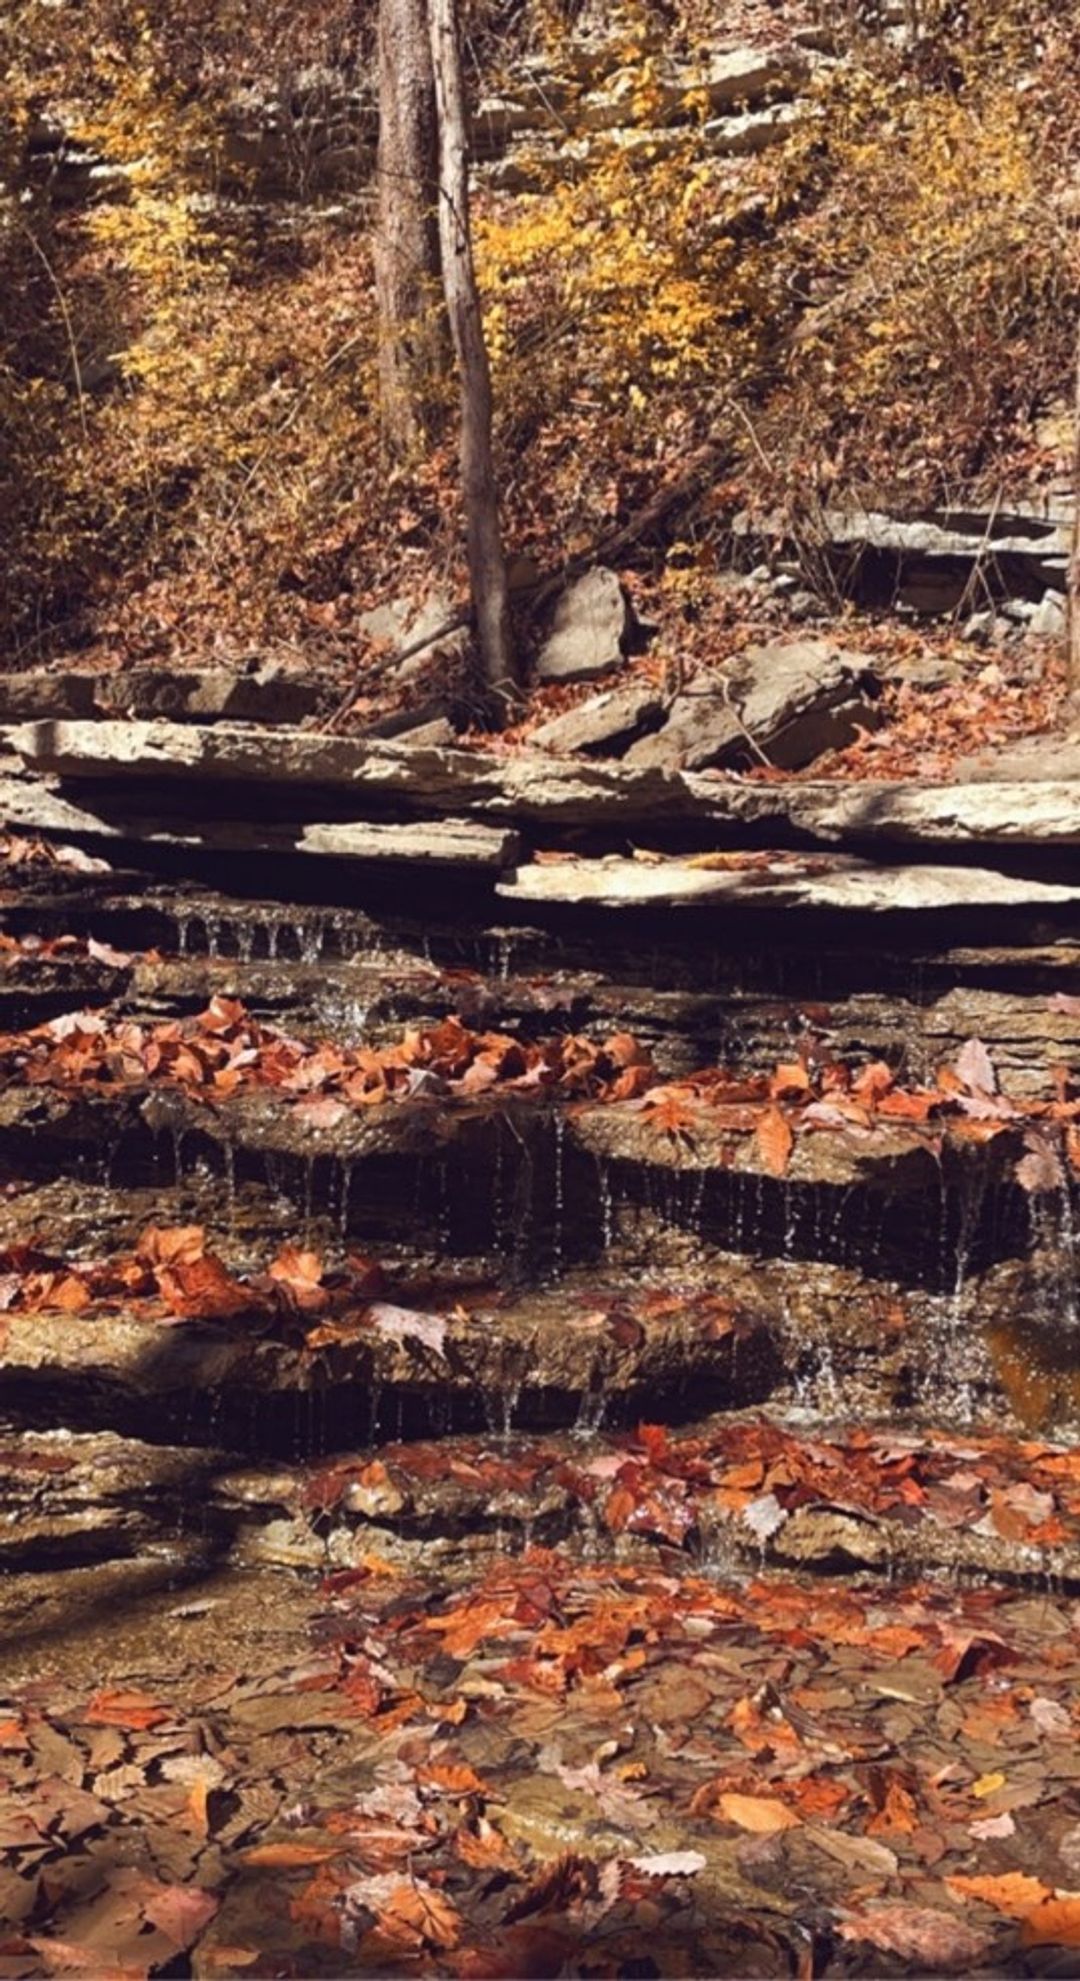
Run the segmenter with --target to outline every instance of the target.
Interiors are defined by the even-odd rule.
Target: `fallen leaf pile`
[[[0,1034],[0,1071],[22,1084],[99,1094],[166,1086],[210,1105],[252,1089],[277,1093],[311,1128],[332,1128],[353,1110],[412,1100],[470,1103],[489,1095],[622,1105],[640,1117],[643,1126],[692,1148],[696,1132],[754,1138],[758,1168],[778,1178],[786,1173],[799,1135],[838,1130],[859,1138],[881,1128],[905,1128],[938,1150],[944,1133],[953,1141],[987,1143],[1002,1134],[1023,1137],[1016,1178],[1031,1193],[1058,1191],[1068,1168],[1080,1169],[1080,1106],[1067,1068],[1055,1068],[1056,1099],[1001,1093],[990,1055],[981,1040],[969,1039],[953,1065],[940,1066],[934,1086],[905,1087],[883,1060],[854,1068],[810,1048],[768,1074],[739,1074],[711,1067],[681,1080],[662,1082],[649,1053],[631,1033],[616,1033],[602,1040],[568,1032],[538,1041],[471,1029],[454,1016],[381,1047],[300,1041],[254,1019],[238,1000],[217,995],[197,1017],[151,1025],[84,1012],[67,1014],[22,1033]],[[1075,1015],[1080,999],[1058,993],[1051,1007]]]
[[[878,1971],[882,1953],[923,1972],[1024,1971],[1025,1950],[1074,1948],[1080,1938],[1080,1757],[1075,1712],[1080,1636],[1068,1602],[1003,1588],[959,1591],[935,1582],[836,1588],[764,1575],[742,1585],[638,1562],[574,1563],[565,1552],[534,1549],[441,1584],[394,1571],[376,1556],[328,1581],[309,1656],[286,1659],[256,1646],[239,1672],[196,1660],[149,1685],[143,1673],[90,1688],[43,1676],[13,1693],[0,1709],[2,1972],[13,1979],[108,1968],[136,1980],[190,1957],[199,1973],[415,1973],[478,1976],[579,1971],[583,1939],[596,1972],[625,1973],[648,1944],[660,1972],[835,1976]]]
[[[126,968],[135,960],[133,956],[93,937],[65,933],[50,937],[29,933],[18,936],[0,930],[0,966],[9,976],[16,966],[25,963],[71,963],[89,961],[115,968]],[[138,960],[150,962],[162,960],[158,951],[143,951]]]
[[[291,1245],[284,1246],[263,1273],[233,1273],[209,1246],[203,1226],[147,1227],[132,1251],[93,1261],[69,1261],[29,1242],[0,1252],[0,1312],[68,1312],[126,1310],[137,1303],[147,1318],[226,1320],[241,1316],[300,1320],[305,1326],[312,1317],[349,1314],[364,1322],[382,1308],[376,1297],[383,1287],[382,1269],[371,1259],[352,1257],[338,1270],[328,1270],[319,1254]]]
[[[302,1108],[315,1125],[330,1126],[352,1108],[418,1098],[476,1099],[496,1088],[502,1093],[619,1099],[640,1091],[652,1078],[648,1056],[629,1034],[615,1034],[602,1042],[570,1033],[534,1043],[495,1032],[473,1032],[456,1018],[406,1033],[398,1043],[377,1048],[302,1042],[254,1019],[238,1000],[216,996],[198,1017],[149,1025],[130,1020],[112,1021],[94,1012],[69,1013],[26,1032],[0,1035],[0,1070],[26,1084],[107,1092],[150,1085],[178,1088],[201,1100],[224,1099],[248,1088],[273,1089]]]
[[[313,1470],[299,1494],[306,1509],[346,1516],[383,1497],[403,1519],[430,1520],[437,1506],[466,1526],[497,1506],[502,1519],[551,1533],[561,1526],[696,1552],[704,1546],[801,1561],[841,1557],[850,1565],[900,1561],[1026,1559],[1028,1567],[1074,1576],[1080,1569],[1080,1453],[1066,1445],[944,1433],[859,1430],[809,1436],[775,1421],[712,1418],[702,1430],[675,1433],[658,1424],[597,1440],[586,1456],[572,1438],[518,1438],[508,1451],[459,1439],[383,1447],[377,1459],[340,1460]]]
[[[91,856],[76,846],[20,835],[0,833],[0,863],[12,868],[31,867],[59,868],[81,873],[106,873],[110,871],[107,861]]]

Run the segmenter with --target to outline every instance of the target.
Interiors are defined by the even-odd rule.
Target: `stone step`
[[[990,1576],[1066,1591],[1080,1589],[1080,1528],[1068,1476],[1069,1447],[1018,1443],[1000,1434],[819,1423],[811,1434],[783,1413],[736,1413],[671,1434],[658,1426],[590,1437],[469,1435],[339,1452],[319,1465],[244,1464],[222,1449],[195,1452],[105,1433],[23,1432],[0,1445],[0,1563],[14,1577],[168,1553],[242,1566],[349,1572],[376,1558],[387,1568],[449,1576],[536,1548],[557,1549],[566,1559],[606,1557],[613,1566],[658,1553],[671,1570],[795,1568],[843,1574]]]

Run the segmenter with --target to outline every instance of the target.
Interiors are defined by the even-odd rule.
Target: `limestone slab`
[[[647,863],[615,857],[526,866],[498,885],[498,892],[512,902],[613,908],[748,907],[801,907],[881,913],[985,907],[1021,907],[1065,904],[1080,900],[1080,887],[1003,874],[990,869],[928,865],[879,866],[837,858],[827,871],[786,870],[779,860],[774,869],[704,871],[678,859]]]

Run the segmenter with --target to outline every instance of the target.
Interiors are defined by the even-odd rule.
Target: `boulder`
[[[389,673],[388,678],[399,685],[408,685],[422,675],[436,655],[459,658],[468,646],[468,630],[462,622],[463,615],[448,596],[436,592],[420,604],[411,596],[399,596],[363,615],[357,623],[362,637],[405,656]]]
[[[612,571],[598,565],[584,574],[561,595],[556,606],[552,629],[539,654],[535,669],[539,680],[586,680],[603,674],[623,664],[623,642],[630,627],[629,609],[618,578]]]
[[[1063,598],[1054,592],[1047,591],[1028,620],[1027,629],[1031,637],[1058,638],[1064,635],[1066,628],[1066,608]]]
[[[863,729],[877,726],[878,713],[864,690],[872,678],[869,662],[862,655],[847,653],[824,640],[804,640],[785,644],[752,646],[717,678],[676,698],[664,727],[633,745],[625,759],[632,765],[700,770],[713,765],[741,765],[762,758],[784,769],[798,769],[828,750],[846,746]]]
[[[663,697],[650,683],[639,686],[610,690],[591,698],[565,713],[541,725],[530,738],[533,745],[557,755],[591,752],[601,755],[619,755],[626,744],[644,731],[658,727],[663,711]]]

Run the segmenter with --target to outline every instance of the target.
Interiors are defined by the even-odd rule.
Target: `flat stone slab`
[[[315,820],[319,791],[333,792],[339,807],[348,799],[359,819],[398,814],[513,823],[559,831],[581,826],[666,829],[691,822],[707,827],[711,844],[774,827],[813,843],[987,844],[1069,846],[1080,843],[1080,778],[1061,774],[1073,757],[1052,757],[1040,774],[1010,777],[1006,758],[998,774],[946,785],[876,781],[755,782],[712,773],[553,757],[538,749],[504,757],[487,752],[347,739],[281,728],[272,731],[156,722],[43,721],[5,731],[7,745],[33,769],[80,782],[75,798],[28,777],[4,776],[0,799],[7,822],[40,831],[111,837],[186,838],[189,843],[275,850],[300,839],[308,827],[191,820],[158,794],[185,786],[184,807],[191,804],[193,783],[271,787],[281,795],[276,808]],[[156,812],[144,809],[146,786],[152,787]]]
[[[1080,899],[1080,887],[1039,881],[977,868],[922,865],[879,866],[837,856],[825,871],[786,869],[779,855],[774,868],[706,870],[676,859],[645,863],[613,856],[525,866],[498,884],[497,892],[510,901],[529,905],[598,906],[607,908],[754,907],[798,907],[866,912],[922,912],[978,907],[1031,907],[1067,904]]]

